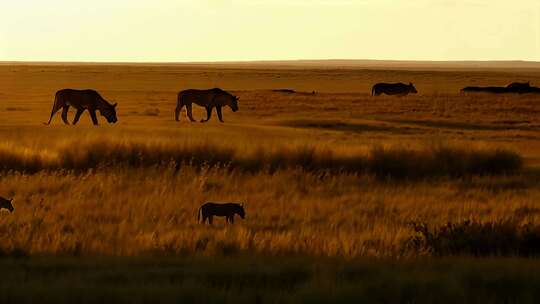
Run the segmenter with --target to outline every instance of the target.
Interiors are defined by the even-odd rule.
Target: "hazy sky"
[[[540,60],[540,0],[268,0],[0,0],[0,60],[67,61],[213,61],[238,60],[329,59],[461,60]]]

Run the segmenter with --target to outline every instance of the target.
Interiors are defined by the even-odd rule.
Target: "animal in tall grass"
[[[183,107],[185,106],[187,111],[187,116],[191,122],[195,121],[192,114],[192,104],[195,104],[205,108],[207,113],[207,118],[200,121],[202,122],[206,122],[210,119],[213,108],[215,108],[220,122],[224,122],[222,118],[222,107],[229,106],[232,110],[234,112],[238,111],[238,102],[239,98],[219,88],[212,88],[214,89],[204,90],[191,89],[180,91],[177,97],[177,105],[175,111],[175,120],[179,122],[179,115]]]
[[[235,203],[221,203],[207,202],[200,207],[198,211],[198,221],[201,222],[201,216],[202,218],[202,223],[208,221],[209,225],[213,223],[213,216],[226,217],[226,222],[233,224],[235,214],[239,215],[243,220],[245,217],[245,212],[243,204]]]
[[[418,93],[415,87],[412,83],[407,84],[399,83],[376,83],[372,88],[372,96],[378,96],[382,94],[391,95],[404,96],[410,93],[414,94]]]
[[[13,198],[7,199],[0,197],[0,210],[2,209],[6,209],[12,212],[14,211],[13,202]]]
[[[62,109],[62,113],[61,115],[63,122],[67,125],[69,125],[67,118],[68,111],[70,106],[74,107],[77,110],[73,122],[73,126],[79,121],[80,117],[85,110],[87,109],[94,125],[98,125],[98,119],[97,121],[96,111],[99,111],[101,115],[105,117],[109,123],[116,123],[117,121],[116,108],[117,104],[111,104],[102,97],[97,91],[89,89],[83,90],[67,89],[63,89],[56,92],[53,106],[50,118],[46,125],[50,124],[56,112]]]

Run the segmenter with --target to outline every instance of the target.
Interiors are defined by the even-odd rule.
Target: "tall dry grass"
[[[127,256],[150,255],[190,255],[225,256],[245,254],[331,256],[350,258],[362,256],[399,257],[417,254],[407,250],[406,243],[416,233],[410,224],[412,220],[423,221],[432,226],[472,218],[487,222],[500,220],[511,217],[527,223],[539,224],[540,214],[535,204],[540,197],[537,182],[528,175],[471,177],[464,180],[454,179],[408,183],[384,181],[365,175],[338,173],[310,172],[299,169],[280,170],[271,174],[213,167],[184,166],[179,169],[167,165],[142,168],[118,167],[108,170],[91,170],[77,174],[67,171],[43,171],[33,174],[18,172],[4,172],[0,174],[0,193],[14,197],[15,213],[0,213],[0,251],[7,255],[114,255]],[[247,219],[230,226],[218,219],[215,226],[206,226],[196,222],[197,209],[202,203],[209,200],[242,202],[246,204]]]
[[[523,162],[519,154],[509,150],[497,149],[475,149],[444,145],[434,145],[419,149],[377,146],[363,152],[338,153],[330,148],[313,145],[285,145],[270,147],[252,145],[241,148],[206,141],[198,143],[182,142],[122,140],[106,138],[102,139],[82,140],[72,139],[53,149],[43,150],[38,147],[30,148],[21,147],[9,142],[0,144],[0,169],[27,172],[38,172],[42,170],[84,170],[96,168],[131,167],[144,167],[160,165],[172,165],[178,168],[182,166],[215,166],[250,172],[273,172],[277,170],[298,169],[314,172],[321,171],[366,174],[384,178],[413,179],[439,177],[460,177],[474,175],[510,174],[518,172],[522,167]]]

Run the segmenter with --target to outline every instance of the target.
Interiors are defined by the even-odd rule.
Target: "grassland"
[[[487,258],[472,258],[469,251],[439,251],[411,246],[411,241],[422,235],[416,229],[420,223],[436,231],[445,225],[471,220],[477,223],[512,223],[517,230],[540,226],[540,112],[538,95],[461,95],[458,90],[465,85],[502,85],[514,81],[527,81],[540,86],[539,70],[456,70],[452,71],[277,68],[262,66],[228,67],[164,65],[0,65],[0,195],[15,198],[15,213],[0,212],[0,261],[11,282],[0,284],[6,301],[56,300],[98,302],[101,298],[129,302],[191,300],[231,302],[295,302],[335,298],[345,302],[355,299],[382,302],[513,302],[534,302],[538,297],[530,286],[538,280],[536,258],[517,258],[522,252],[487,246]],[[93,127],[86,113],[76,127],[63,125],[57,116],[48,128],[41,123],[48,118],[55,90],[66,88],[96,88],[110,102],[118,102],[119,124]],[[213,119],[208,123],[188,123],[184,115],[178,124],[173,118],[176,91],[189,88],[221,87],[240,96],[240,112],[224,111],[225,125]],[[247,219],[229,227],[222,220],[212,227],[196,223],[198,205],[207,200],[245,202]],[[413,81],[421,94],[399,98],[369,96],[371,84],[381,81]],[[493,238],[513,237],[514,229],[488,230],[505,232]],[[281,88],[295,89],[295,94],[270,91]],[[69,294],[59,291],[65,286],[73,286]],[[27,293],[18,285],[32,288],[36,293]],[[194,117],[202,117],[203,110],[195,109]]]

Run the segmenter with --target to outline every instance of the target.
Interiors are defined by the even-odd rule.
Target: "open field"
[[[27,285],[51,301],[60,298],[56,292],[47,293],[37,285],[54,280],[52,291],[68,281],[92,302],[105,297],[133,302],[121,296],[136,289],[143,298],[160,294],[165,303],[177,298],[194,299],[194,288],[207,296],[204,301],[276,302],[321,299],[324,290],[342,300],[363,299],[379,302],[437,302],[432,287],[448,302],[536,301],[540,298],[526,284],[537,282],[540,227],[540,95],[462,95],[458,90],[465,86],[505,85],[516,80],[540,86],[540,69],[407,70],[303,67],[180,65],[0,64],[0,195],[14,198],[15,213],[0,212],[0,262],[18,284]],[[99,115],[100,127],[93,127],[86,112],[77,126],[64,126],[59,115],[46,127],[56,90],[64,88],[94,88],[107,100],[118,103],[118,124],[110,125]],[[238,113],[224,109],[225,124],[218,123],[215,113],[208,123],[189,123],[183,111],[180,122],[173,121],[177,92],[182,89],[220,87],[240,97]],[[441,242],[449,247],[411,246],[418,234],[414,224],[424,224],[434,231],[448,223],[460,223],[467,220],[497,227],[487,231],[490,241],[454,239],[454,234]],[[237,201],[246,203],[247,218],[227,227],[221,218],[211,227],[196,223],[198,205],[206,201]],[[370,97],[371,85],[382,82],[413,82],[420,94],[403,97]],[[32,301],[21,290],[3,282],[4,299]],[[511,239],[528,250],[508,250],[499,246]],[[365,273],[379,273],[372,286],[368,288]],[[446,255],[476,255],[513,256],[509,257],[439,257]],[[478,282],[481,291],[476,295],[465,281]],[[348,280],[342,268],[361,269]],[[203,108],[194,108],[195,119],[203,118]],[[396,287],[384,295],[375,290],[392,286]],[[283,88],[294,89],[296,93],[273,92]],[[488,294],[502,286],[511,286],[497,294]],[[460,250],[453,243],[474,244]],[[246,277],[262,283],[244,285]],[[96,264],[95,273],[82,275]],[[156,277],[156,287],[146,282]],[[481,250],[469,247],[481,242]],[[92,291],[106,285],[103,293]]]

